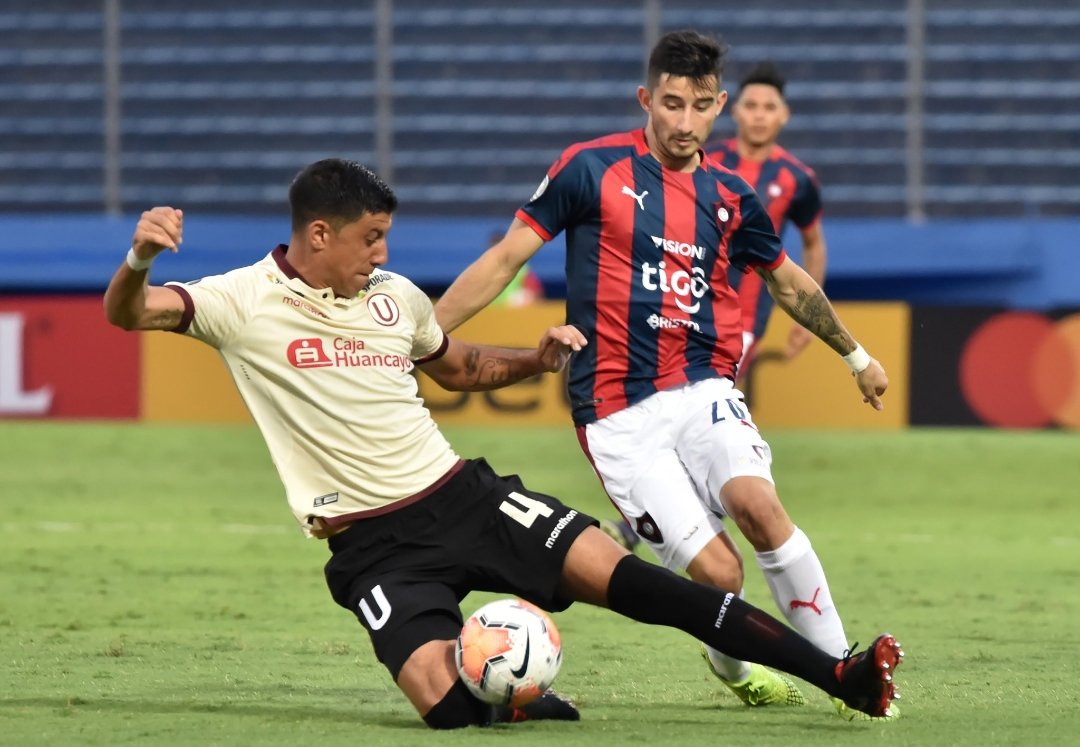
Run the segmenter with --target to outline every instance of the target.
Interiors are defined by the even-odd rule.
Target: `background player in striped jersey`
[[[782,237],[789,221],[798,229],[803,245],[802,266],[819,285],[824,286],[827,250],[821,224],[822,205],[820,187],[815,173],[778,144],[778,137],[790,118],[790,111],[784,96],[785,80],[772,63],[764,62],[751,69],[740,82],[739,92],[732,105],[732,116],[736,126],[735,136],[707,149],[706,153],[740,175],[753,187],[766,208],[777,235]],[[745,376],[753,361],[754,347],[764,334],[774,303],[757,274],[729,273],[729,280],[738,293],[743,312],[744,359],[740,367],[740,376]],[[788,358],[794,357],[809,344],[813,335],[804,327],[796,323],[791,326],[784,354]]]
[[[706,157],[702,149],[728,96],[720,89],[723,51],[717,41],[688,30],[662,36],[650,55],[646,85],[636,93],[647,118],[645,128],[572,145],[555,162],[528,203],[519,210],[505,237],[462,273],[435,306],[442,328],[452,330],[492,301],[543,243],[566,231],[567,322],[581,330],[590,344],[571,358],[569,384],[572,413],[581,444],[615,505],[668,568],[685,569],[693,579],[723,588],[742,589],[742,565],[737,548],[724,531],[723,516],[730,516],[753,546],[777,605],[793,626],[824,649],[839,656],[849,646],[821,565],[806,535],[792,523],[775,492],[768,444],[761,438],[734,383],[743,350],[741,308],[728,280],[729,269],[758,272],[780,306],[847,360],[864,401],[879,409],[888,380],[883,369],[850,335],[813,278],[787,258],[764,207],[745,181]],[[804,699],[793,683],[771,672],[710,650],[706,653],[713,671],[747,704],[801,703]]]
[[[148,285],[148,270],[158,254],[181,244],[184,215],[169,206],[144,212],[136,227],[131,248],[109,283],[103,305],[109,322],[129,330],[167,330],[188,335],[218,349],[268,446],[294,515],[306,535],[327,540],[331,556],[324,571],[332,596],[367,628],[377,657],[429,727],[443,729],[535,718],[578,719],[576,708],[549,692],[519,709],[493,709],[477,700],[458,677],[452,648],[463,623],[459,603],[472,589],[516,594],[552,611],[577,601],[603,606],[638,621],[672,626],[731,653],[782,668],[871,714],[887,713],[895,691],[890,675],[903,656],[893,636],[879,636],[863,654],[835,658],[731,593],[696,584],[629,554],[598,530],[593,519],[523,485],[517,476],[499,477],[483,459],[461,459],[443,437],[417,393],[413,362],[447,389],[476,391],[497,388],[541,372],[562,370],[570,351],[587,344],[578,330],[565,326],[547,329],[535,351],[498,348],[452,341],[436,323],[431,301],[405,277],[380,269],[388,261],[388,237],[397,200],[390,187],[359,163],[327,158],[303,169],[288,189],[293,228],[290,240],[254,264],[188,284]]]

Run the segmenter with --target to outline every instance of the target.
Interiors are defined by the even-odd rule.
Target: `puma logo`
[[[646,190],[639,195],[633,191],[630,187],[624,185],[621,190],[621,194],[631,196],[638,203],[639,207],[642,211],[644,210],[643,199],[650,193]]]
[[[806,601],[795,599],[790,602],[790,609],[793,610],[800,608],[808,608],[820,616],[822,615],[822,610],[817,606],[816,601],[822,587],[817,587],[810,601]]]
[[[511,675],[518,678],[523,677],[527,670],[529,662],[530,652],[530,641],[529,632],[526,628],[526,641],[525,650],[520,667],[511,670]]]

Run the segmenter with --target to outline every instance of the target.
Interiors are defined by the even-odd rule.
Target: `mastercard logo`
[[[959,375],[961,392],[969,407],[987,424],[1003,427],[1033,428],[1054,425],[1080,429],[1080,312],[1055,321],[1037,313],[1011,312],[992,316],[970,336],[961,354]]]

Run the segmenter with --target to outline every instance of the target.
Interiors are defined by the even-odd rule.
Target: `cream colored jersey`
[[[353,298],[336,298],[331,289],[316,289],[306,284],[286,260],[286,247],[280,246],[256,264],[186,284],[166,284],[185,300],[185,313],[178,330],[218,349],[266,442],[285,489],[291,509],[307,535],[321,535],[325,527],[395,509],[402,500],[422,494],[461,461],[439,431],[419,396],[412,370],[416,361],[429,360],[443,354],[449,341],[436,322],[431,301],[409,280],[392,272],[376,271],[366,288]]]

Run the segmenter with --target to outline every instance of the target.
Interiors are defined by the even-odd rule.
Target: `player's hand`
[[[132,248],[139,259],[151,259],[166,249],[176,253],[182,240],[183,222],[183,211],[169,207],[155,207],[150,210],[143,212],[136,226],[132,241]]]
[[[810,343],[814,337],[813,333],[799,324],[793,324],[790,330],[784,352],[784,359],[791,360],[801,353]]]
[[[549,328],[542,337],[537,349],[540,360],[546,371],[553,373],[561,371],[566,364],[572,352],[580,351],[588,343],[582,332],[572,325],[563,325]]]
[[[858,387],[863,395],[863,401],[871,405],[874,409],[879,411],[883,410],[884,406],[880,398],[886,390],[888,385],[888,378],[881,364],[875,359],[871,358],[870,364],[861,372],[852,374],[855,378]]]

